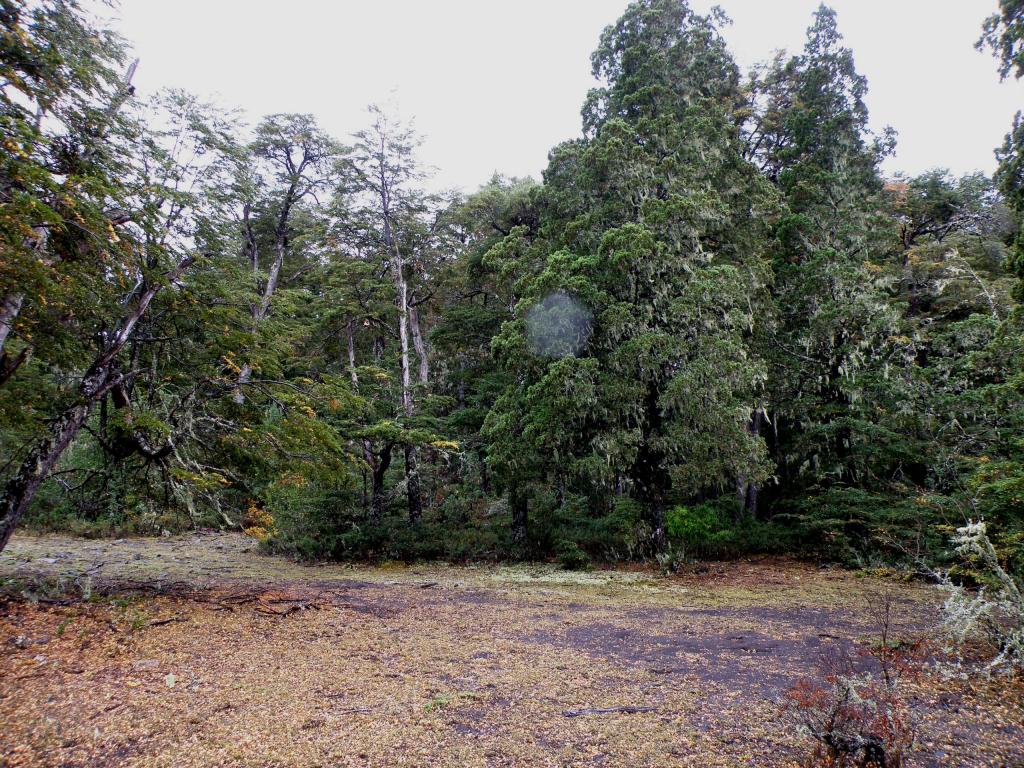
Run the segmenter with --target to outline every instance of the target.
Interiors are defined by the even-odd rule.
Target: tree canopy
[[[156,532],[203,526],[239,527],[274,549],[306,557],[561,558],[568,566],[599,559],[789,552],[848,562],[901,557],[935,546],[946,526],[982,515],[1010,538],[1024,530],[1024,328],[1019,304],[1024,296],[1024,125],[1019,114],[998,154],[997,174],[955,177],[941,167],[914,177],[882,173],[897,137],[869,130],[867,89],[834,11],[822,5],[810,19],[804,47],[741,73],[722,35],[723,13],[699,14],[683,0],[637,0],[603,31],[590,61],[597,84],[582,103],[580,134],[552,149],[541,181],[495,176],[470,195],[433,194],[417,155],[420,137],[396,116],[373,106],[364,131],[332,138],[310,114],[271,114],[253,124],[176,89],[142,100],[131,86],[135,67],[128,45],[71,0],[1,0],[0,155],[0,547],[18,524],[99,532]],[[979,46],[995,52],[1000,77],[1022,76],[1023,4],[1004,0],[983,25]]]

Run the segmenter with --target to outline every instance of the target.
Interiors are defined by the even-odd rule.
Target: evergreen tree
[[[606,82],[589,97],[583,114],[588,137],[555,148],[539,198],[540,234],[527,248],[540,255],[538,272],[525,282],[514,315],[494,342],[495,353],[515,377],[497,401],[484,427],[493,445],[520,438],[516,456],[491,451],[492,462],[507,479],[514,508],[528,483],[548,483],[563,504],[566,492],[583,493],[600,515],[619,494],[631,494],[643,505],[654,547],[664,546],[666,505],[724,485],[739,474],[757,479],[766,473],[761,442],[746,430],[764,376],[763,367],[751,356],[747,342],[767,280],[765,216],[772,212],[775,199],[754,168],[742,159],[735,117],[737,72],[724,48],[715,17],[701,17],[677,0],[651,0],[632,4],[618,23],[606,29],[593,59],[595,76]]]
[[[866,81],[856,71],[851,51],[843,46],[834,11],[822,5],[816,13],[803,52],[787,61],[779,58],[752,82],[752,116],[747,129],[748,153],[779,188],[787,210],[778,222],[773,295],[778,327],[764,342],[770,365],[769,401],[773,404],[771,441],[780,481],[774,496],[793,499],[801,510],[830,509],[805,492],[826,494],[837,507],[844,488],[856,493],[874,478],[884,478],[898,460],[899,436],[889,428],[870,387],[883,378],[886,366],[904,366],[907,351],[899,343],[899,311],[888,299],[889,279],[880,265],[893,249],[893,220],[884,213],[879,163],[891,146],[891,136],[871,137],[864,100]],[[819,523],[830,529],[832,519]]]

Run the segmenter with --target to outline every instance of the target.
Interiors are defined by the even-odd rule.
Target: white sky
[[[141,59],[135,83],[143,94],[164,86],[180,87],[229,106],[242,108],[250,121],[270,112],[311,112],[328,132],[343,140],[367,124],[366,104],[394,102],[426,138],[420,157],[436,169],[434,186],[474,189],[494,172],[539,178],[551,146],[580,132],[579,110],[591,80],[589,58],[602,29],[618,17],[628,0],[187,0],[121,0],[118,27]],[[868,102],[875,128],[890,124],[899,132],[898,153],[885,170],[915,173],[938,165],[958,172],[994,170],[993,150],[1002,140],[1017,108],[1024,108],[1024,82],[999,83],[995,59],[972,49],[983,20],[997,0],[832,0],[842,32],[870,86]],[[818,0],[717,0],[734,21],[725,34],[741,67],[769,58],[776,48],[799,50]],[[705,12],[714,2],[691,0],[693,8]]]

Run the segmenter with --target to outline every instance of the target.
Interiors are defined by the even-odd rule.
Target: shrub
[[[395,560],[409,562],[440,559],[463,562],[470,560],[496,560],[511,550],[508,512],[502,505],[495,511],[484,499],[467,494],[451,494],[434,507],[425,509],[421,523],[411,525],[403,505],[396,503],[380,521],[373,521],[355,493],[347,489],[324,490],[311,483],[304,485],[277,486],[264,493],[274,528],[264,541],[267,550],[305,560]]]
[[[773,523],[760,521],[746,515],[736,521],[736,510],[734,498],[727,497],[692,507],[680,506],[673,507],[666,515],[666,535],[674,558],[682,560],[700,558],[730,558],[750,554],[775,554],[792,551],[796,545],[792,531]]]
[[[560,565],[567,570],[585,570],[589,568],[591,564],[590,556],[574,541],[563,541],[558,545],[557,554],[557,559]]]
[[[808,768],[902,768],[916,741],[916,725],[909,706],[901,691],[901,682],[904,677],[917,674],[921,667],[922,647],[920,642],[909,643],[895,640],[892,636],[892,595],[887,592],[877,603],[869,607],[878,618],[879,634],[871,645],[854,653],[844,649],[822,659],[822,676],[818,680],[802,679],[786,692],[786,700],[789,713],[802,733],[811,740],[812,746],[805,764]]]
[[[554,556],[558,559],[569,541],[592,560],[611,561],[642,558],[651,555],[652,543],[649,526],[643,520],[644,507],[632,499],[623,496],[615,500],[610,509],[584,496],[568,493],[561,500],[554,494],[540,492],[531,499],[530,514],[530,554],[540,557]]]
[[[812,488],[799,498],[782,502],[775,520],[790,528],[797,548],[820,559],[839,563],[851,567],[870,567],[909,559],[926,552],[936,552],[943,543],[936,527],[955,514],[951,500],[939,495],[925,495],[911,488],[891,493],[878,493],[860,488],[837,486],[829,488]]]
[[[952,540],[956,552],[973,577],[982,585],[972,593],[962,584],[954,583],[948,572],[941,575],[940,585],[948,594],[943,608],[944,630],[958,652],[968,640],[980,640],[994,648],[994,654],[984,667],[986,671],[1001,670],[1007,672],[1024,670],[1024,584],[1003,565],[987,533],[985,522],[979,521],[958,528]]]
[[[666,515],[666,535],[673,548],[677,550],[682,558],[707,553],[708,547],[715,533],[721,530],[720,519],[711,505],[703,504],[692,508],[681,506],[673,507]]]

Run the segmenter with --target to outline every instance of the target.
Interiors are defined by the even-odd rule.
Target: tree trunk
[[[759,510],[759,498],[760,486],[757,484],[751,484],[748,488],[746,500],[748,513],[752,519],[757,519]]]
[[[5,343],[10,333],[13,329],[14,323],[21,309],[25,297],[21,294],[12,293],[5,295],[0,303],[0,354],[3,353]]]
[[[276,291],[280,278],[280,274],[287,251],[287,237],[286,233],[287,223],[287,208],[282,214],[283,218],[280,225],[282,229],[277,233],[275,245],[275,257],[271,265],[267,281],[258,306],[258,311],[254,313],[254,320],[261,322],[268,316],[272,297]]]
[[[400,257],[396,265],[396,283],[399,301],[399,322],[400,358],[403,412],[408,419],[416,415],[411,381],[408,321],[408,300],[407,285],[402,272]],[[416,446],[407,444],[404,448],[407,494],[410,522],[415,523],[419,521],[422,510],[422,503],[420,497],[420,484],[418,475]]]
[[[664,550],[666,541],[665,532],[665,498],[671,487],[671,478],[665,466],[665,454],[652,447],[655,436],[659,434],[662,424],[662,416],[656,387],[651,385],[645,398],[646,412],[646,419],[641,442],[634,464],[629,473],[632,487],[639,501],[644,505],[651,531],[653,547],[659,552]]]
[[[528,538],[528,504],[526,496],[520,492],[516,486],[509,490],[509,504],[512,518],[511,523],[511,532],[513,544],[521,547],[526,545]]]
[[[751,518],[756,519],[758,514],[758,505],[760,486],[756,483],[749,483],[747,489],[745,501],[746,511]],[[765,414],[763,408],[758,408],[754,414],[750,424],[750,432],[756,439],[760,436],[763,425]]]
[[[36,492],[83,425],[97,402],[109,391],[123,382],[123,375],[114,371],[115,358],[131,338],[136,325],[145,313],[153,299],[165,284],[172,284],[195,260],[190,256],[182,259],[176,268],[144,290],[131,312],[124,317],[108,339],[106,346],[87,371],[78,389],[78,401],[48,425],[45,435],[28,454],[16,473],[7,483],[0,501],[0,552],[5,547],[19,520],[32,501]]]
[[[425,388],[428,384],[429,378],[429,363],[428,352],[424,337],[421,331],[420,319],[417,306],[414,302],[409,308],[409,320],[413,343],[415,348],[418,360],[418,372],[419,384]]]
[[[758,498],[760,488],[757,484],[748,482],[748,476],[742,472],[737,476],[736,485],[737,506],[733,524],[739,524],[743,516],[750,516],[756,518]],[[756,439],[760,434],[763,425],[764,413],[761,408],[757,408],[750,417],[747,428],[749,433]]]
[[[297,200],[297,180],[293,180],[285,193],[275,230],[275,256],[269,271],[267,281],[261,293],[259,301],[252,309],[252,328],[254,334],[269,314],[271,302],[279,283],[281,270],[288,250],[288,222],[291,208]],[[258,266],[258,252],[248,216],[248,210],[244,210],[245,233],[247,253],[256,274]],[[234,393],[234,401],[239,404],[244,402],[243,386],[250,381],[253,370],[247,361],[242,365],[238,378],[238,384]]]
[[[379,455],[372,455],[371,474],[372,491],[371,496],[371,520],[378,525],[383,518],[386,506],[386,497],[384,483],[384,479],[392,460],[392,444],[387,444]]]
[[[399,318],[400,361],[403,411],[408,420],[415,415],[415,406],[411,381],[409,331],[409,303],[408,286],[404,271],[404,261],[392,233],[386,195],[382,194],[382,205],[384,209],[383,231],[385,244],[393,258],[393,275],[396,287]],[[421,516],[422,505],[417,464],[417,447],[408,443],[404,448],[407,495],[410,523],[418,523]]]
[[[372,450],[370,441],[365,438],[361,440],[363,458],[374,477],[371,512],[379,520],[378,513],[382,513],[383,507],[383,473],[378,479],[377,472],[378,462]],[[355,321],[350,317],[346,324],[348,367],[353,388],[353,392],[357,393],[359,389],[359,383],[356,365],[354,331]],[[390,464],[390,450],[388,456],[388,464]],[[364,492],[364,506],[366,501]]]
[[[95,399],[89,398],[70,408],[48,425],[46,434],[32,450],[21,465],[17,473],[6,484],[0,506],[0,552],[4,549],[18,521],[31,502],[37,490],[73,439],[91,412]],[[107,371],[104,371],[101,382],[105,383]]]
[[[412,525],[420,522],[422,515],[422,506],[420,480],[417,464],[417,451],[414,445],[405,445],[404,451],[409,520]]]
[[[745,513],[747,493],[748,487],[747,476],[744,472],[740,472],[736,477],[735,486],[735,492],[736,502],[733,515],[733,524],[737,526]]]

